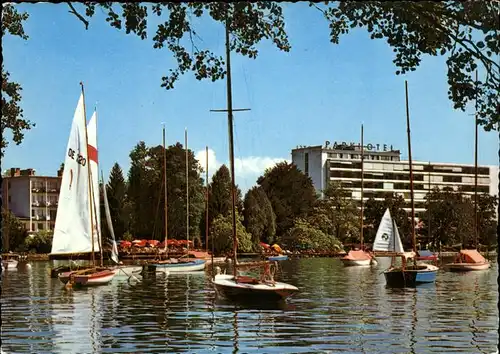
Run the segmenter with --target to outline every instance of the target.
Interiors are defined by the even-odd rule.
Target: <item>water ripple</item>
[[[436,283],[416,289],[387,289],[381,268],[344,268],[337,259],[303,259],[284,262],[281,271],[282,280],[298,285],[300,291],[296,297],[283,304],[238,305],[217,298],[207,277],[203,274],[158,276],[156,281],[128,282],[115,280],[109,286],[67,291],[57,279],[52,279],[47,275],[48,262],[34,262],[32,268],[6,274],[2,277],[2,349],[8,353],[161,353],[167,352],[192,353],[217,352],[302,353],[335,352],[358,353],[492,353],[498,345],[497,265],[488,271],[457,274],[440,271]]]

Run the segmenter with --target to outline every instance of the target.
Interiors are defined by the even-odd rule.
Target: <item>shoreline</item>
[[[287,254],[291,258],[339,258],[345,255],[347,253],[331,252],[305,252],[301,253],[295,253]],[[137,253],[124,253],[119,255],[120,259],[129,261],[132,260],[150,260],[156,258],[158,254],[154,253],[139,252]],[[49,254],[27,253],[29,254],[24,254],[27,261],[50,261]],[[255,258],[260,256],[262,254],[256,253],[243,253],[238,255],[239,258]],[[455,256],[457,252],[452,252],[448,251],[439,253],[439,258],[451,258]],[[491,251],[489,252],[479,252],[486,258],[497,257],[497,251]],[[76,259],[90,259],[90,256],[83,255],[79,257],[52,258],[55,260]],[[214,256],[214,259],[226,258],[224,256]],[[179,257],[180,255],[172,254],[172,257]],[[209,257],[206,261],[210,261]]]

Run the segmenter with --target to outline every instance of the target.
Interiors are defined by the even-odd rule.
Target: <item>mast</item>
[[[233,254],[233,275],[236,281],[237,271],[237,245],[236,222],[235,203],[236,205],[235,196],[235,183],[234,160],[233,128],[232,101],[231,75],[230,56],[230,49],[229,26],[230,22],[229,17],[229,3],[227,7],[226,17],[225,36],[226,58],[227,86],[228,122],[229,138],[229,157],[230,161],[231,183],[232,218]]]
[[[187,256],[189,259],[189,178],[188,171],[189,173],[188,158],[188,145],[187,128],[185,128],[185,153],[186,175],[186,229],[187,235],[186,233],[187,247]]]
[[[431,202],[430,198],[431,194],[431,179],[430,170],[431,164],[429,160],[428,184],[428,204],[428,237],[430,242],[431,236]]]
[[[102,235],[102,231],[99,226],[100,224],[100,220],[98,220],[97,208],[96,203],[93,203],[94,207],[94,211],[96,220],[95,219],[96,225],[96,230],[97,230],[96,234],[98,238],[98,242],[100,250],[100,266],[103,267],[103,254]],[[96,144],[95,148],[97,149],[98,146],[97,141],[98,141],[97,134],[97,115],[96,106],[95,108],[96,119],[95,140]],[[94,201],[96,197],[96,193],[97,193],[97,197],[100,201],[100,196],[99,187],[98,189],[97,191],[93,190],[94,186],[92,183],[92,190]],[[97,160],[96,162],[97,166],[96,170],[97,176],[97,180],[99,180],[98,171],[99,165]],[[99,186],[99,182],[98,181],[98,186]],[[90,166],[90,162],[89,160],[89,164]],[[93,178],[91,178],[92,180],[93,182]]]
[[[360,239],[360,244],[361,250],[364,250],[364,232],[363,228],[364,228],[363,220],[364,214],[363,216],[364,208],[364,202],[363,198],[364,192],[364,144],[363,139],[364,135],[363,124],[361,126],[361,215],[360,222],[361,220]]]
[[[233,109],[232,102],[231,79],[230,49],[229,26],[230,22],[229,17],[229,3],[226,8],[225,38],[226,56],[227,87],[227,109],[209,110],[212,112],[228,112],[229,149],[229,156],[231,180],[232,219],[233,252],[233,274],[236,279],[237,273],[236,264],[237,243],[235,206],[236,205],[234,164],[234,155],[233,132],[233,111],[247,111],[251,110],[247,108],[237,109]]]
[[[412,239],[413,245],[413,250],[416,254],[416,245],[415,224],[414,196],[413,179],[413,170],[412,163],[411,146],[410,123],[409,113],[408,92],[408,87],[406,79],[405,81],[405,85],[406,107],[407,133],[408,143],[409,163],[410,183],[411,210]],[[414,258],[414,262],[416,263],[416,258]]]
[[[165,235],[164,246],[165,256],[167,260],[168,258],[168,248],[167,244],[168,240],[168,214],[167,191],[167,186],[166,163],[166,145],[165,128],[165,124],[163,123],[163,168],[164,182],[163,180],[164,188],[164,199],[165,201],[164,205],[165,221]]]
[[[94,201],[93,201],[91,169],[90,162],[89,164],[88,160],[86,164],[88,169],[88,187],[89,197],[90,219],[90,225],[91,239],[92,249],[91,258],[92,264],[95,268],[94,232],[93,231],[94,227],[93,218],[94,218],[92,204],[93,206]],[[80,82],[83,99],[84,122],[85,136],[85,141],[87,153],[87,160],[89,155],[88,152],[88,134],[86,120],[85,98],[83,82]]]
[[[475,248],[477,251],[478,241],[478,212],[477,208],[478,204],[478,195],[477,191],[478,185],[478,130],[477,107],[477,94],[478,74],[476,70],[475,80],[476,78],[476,89],[475,112],[475,164],[474,195],[474,242]]]
[[[205,237],[206,251],[208,254],[208,244],[209,228],[208,224],[209,220],[208,208],[209,196],[208,172],[208,146],[206,146],[206,210],[205,231]]]

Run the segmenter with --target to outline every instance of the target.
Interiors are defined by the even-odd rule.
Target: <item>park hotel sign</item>
[[[359,143],[349,142],[351,143],[343,142],[333,142],[333,146],[330,141],[325,141],[324,147],[325,149],[346,150],[354,150],[355,147],[359,147],[360,145]],[[384,144],[375,144],[369,143],[364,146],[365,150],[372,151],[381,151],[385,152],[389,151],[393,151],[393,147],[392,145]]]

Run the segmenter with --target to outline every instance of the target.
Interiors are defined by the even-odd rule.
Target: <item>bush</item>
[[[229,252],[233,250],[232,225],[232,219],[231,215],[227,216],[218,215],[213,221],[210,230],[211,240],[213,239],[215,243],[214,245],[215,251],[218,254]],[[237,219],[236,228],[238,240],[238,252],[251,252],[253,249],[252,236],[246,230],[242,224],[240,216],[237,213]]]
[[[283,237],[281,241],[287,248],[291,249],[314,250],[324,250],[339,251],[343,249],[342,243],[333,236],[325,234],[324,232],[311,226],[307,221],[299,218],[294,221],[294,225]]]
[[[53,231],[43,230],[28,236],[25,240],[25,247],[29,252],[42,253],[50,253],[52,245]]]

